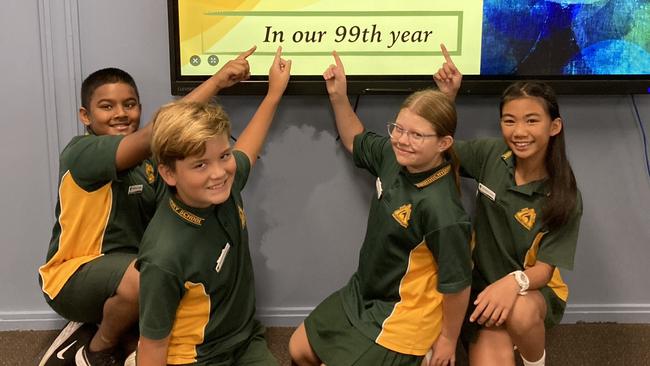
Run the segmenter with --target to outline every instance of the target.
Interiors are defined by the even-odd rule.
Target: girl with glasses
[[[453,149],[453,136],[456,125],[456,112],[453,104],[441,92],[430,90],[417,92],[405,99],[394,122],[388,125],[389,138],[366,130],[348,102],[345,70],[339,56],[334,52],[335,64],[326,69],[324,77],[343,146],[353,154],[355,164],[377,177],[368,220],[366,235],[361,249],[358,268],[346,286],[328,297],[314,310],[292,336],[289,347],[292,360],[299,365],[420,365],[428,351],[432,354],[431,364],[453,364],[457,340],[468,301],[471,276],[470,247],[470,222],[459,200],[458,166]]]

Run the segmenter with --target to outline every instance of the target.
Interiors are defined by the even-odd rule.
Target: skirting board
[[[650,324],[650,304],[568,304],[562,324],[570,324],[580,322],[600,322],[644,324]],[[0,331],[19,330],[46,330],[61,329],[67,322],[52,311],[30,311],[20,312],[0,312]],[[265,326],[282,327],[294,327],[300,324],[313,309],[313,307],[266,307],[257,309],[257,317]]]
[[[606,322],[635,324],[646,324],[650,323],[650,304],[568,304],[562,320],[562,324],[570,324],[580,322]]]
[[[52,311],[18,311],[14,312],[0,312],[0,331],[21,330],[43,330],[62,329],[68,322]]]

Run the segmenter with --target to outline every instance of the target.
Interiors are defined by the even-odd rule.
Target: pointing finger
[[[275,54],[274,59],[274,63],[280,62],[282,53],[282,48],[283,47],[279,46],[278,47]]]
[[[340,68],[342,69],[340,70],[344,70],[344,67],[342,61],[341,61],[339,56],[337,52],[335,51],[333,51],[332,54],[335,60],[336,66]]]
[[[256,48],[256,46],[254,46],[249,49],[250,50],[245,51],[238,56],[237,59],[244,59],[244,60],[255,52]]]
[[[440,45],[442,53],[447,63],[452,64],[453,66],[453,62],[447,49],[445,45],[441,43]]]

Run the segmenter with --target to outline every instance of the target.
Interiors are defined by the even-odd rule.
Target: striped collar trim
[[[431,184],[437,180],[441,178],[450,173],[451,169],[451,165],[448,165],[438,170],[427,178],[420,182],[414,185],[418,188],[423,188]]]
[[[181,207],[175,202],[170,198],[169,201],[169,205],[173,212],[177,215],[182,219],[187,222],[197,226],[202,226],[205,219],[186,210]]]

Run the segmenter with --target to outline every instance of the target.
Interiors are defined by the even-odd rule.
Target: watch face
[[[516,271],[514,274],[515,278],[518,283],[520,287],[521,291],[526,291],[529,285],[529,280],[526,274],[521,271]]]

